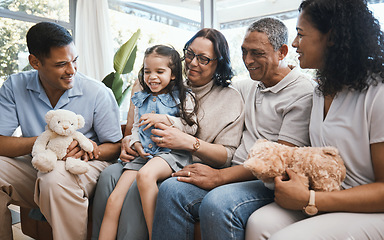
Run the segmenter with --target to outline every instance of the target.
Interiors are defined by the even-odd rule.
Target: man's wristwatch
[[[309,216],[313,216],[317,214],[318,212],[318,210],[315,204],[315,192],[314,190],[310,190],[310,193],[309,202],[307,206],[303,208],[303,212],[307,215]]]

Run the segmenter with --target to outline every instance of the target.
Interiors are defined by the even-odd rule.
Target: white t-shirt
[[[374,182],[374,175],[370,150],[370,144],[384,142],[384,84],[381,82],[374,86],[370,86],[367,90],[362,92],[345,89],[336,95],[331,105],[324,121],[324,98],[315,91],[313,99],[313,106],[310,125],[310,137],[312,146],[318,147],[325,146],[333,146],[339,149],[340,154],[344,161],[347,169],[347,175],[342,187],[349,188]]]
[[[296,67],[290,73],[274,86],[266,88],[261,82],[250,80],[246,80],[235,82],[234,86],[241,94],[245,102],[245,128],[243,132],[241,143],[235,153],[232,164],[241,164],[246,160],[249,151],[257,139],[266,139],[273,141],[283,140],[299,146],[307,146],[310,144],[308,131],[312,102],[312,96],[315,82],[311,80]]]

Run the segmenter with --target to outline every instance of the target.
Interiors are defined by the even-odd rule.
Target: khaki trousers
[[[287,210],[282,208],[274,202],[259,209],[252,214],[248,220],[246,228],[246,240],[262,240],[266,239],[273,240],[322,240],[326,239],[349,240],[384,240],[384,213],[357,213],[337,212],[320,214],[313,217],[307,217],[300,211]]]
[[[79,240],[86,239],[88,214],[87,213],[89,198],[93,196],[97,180],[101,171],[111,163],[102,161],[89,161],[91,168],[86,174],[74,175],[66,171],[64,161],[58,161],[54,170],[48,173],[41,173],[36,171],[31,164],[31,156],[25,156],[16,158],[0,157],[0,240],[12,240],[11,215],[7,205],[12,204],[24,207],[33,208],[39,207],[44,216],[52,227],[53,237],[56,240],[62,240],[74,239]]]

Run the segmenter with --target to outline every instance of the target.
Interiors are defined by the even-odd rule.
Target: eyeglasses
[[[186,60],[186,58],[192,61],[196,56],[198,62],[203,65],[205,65],[209,64],[210,61],[213,61],[217,59],[218,58],[212,58],[212,59],[207,57],[203,55],[197,54],[197,55],[191,50],[187,49],[183,49],[184,53],[184,57]]]

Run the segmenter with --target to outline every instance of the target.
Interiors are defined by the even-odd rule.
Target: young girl
[[[118,223],[121,210],[124,199],[132,183],[136,179],[140,193],[144,215],[145,217],[150,238],[151,239],[152,226],[156,199],[158,191],[157,182],[170,177],[172,173],[181,169],[192,161],[191,154],[186,151],[171,150],[160,146],[162,142],[157,145],[152,139],[154,136],[151,131],[156,123],[162,123],[167,125],[176,127],[189,134],[193,135],[197,132],[196,107],[195,100],[191,93],[185,89],[182,77],[182,69],[180,56],[176,50],[170,47],[161,45],[157,45],[147,49],[145,53],[144,62],[143,66],[139,74],[139,80],[141,85],[144,90],[134,94],[132,101],[135,106],[135,120],[130,138],[130,143],[140,156],[125,165],[123,173],[108,200],[103,220],[100,231],[99,239],[116,239]]]

